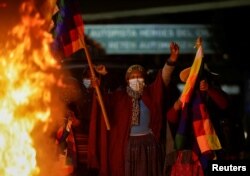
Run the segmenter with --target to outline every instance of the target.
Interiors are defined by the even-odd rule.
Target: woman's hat
[[[128,68],[126,72],[126,73],[125,77],[127,81],[130,75],[133,71],[140,71],[143,75],[145,78],[146,72],[143,66],[139,65],[135,64],[137,65],[133,65]]]
[[[188,78],[190,71],[191,67],[189,67],[184,69],[180,72],[179,77],[181,78],[179,79],[183,82],[187,82],[186,81]],[[220,74],[211,71],[208,67],[207,64],[204,64],[204,70],[208,73],[214,76],[218,76]]]

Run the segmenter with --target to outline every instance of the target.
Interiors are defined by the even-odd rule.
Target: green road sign
[[[169,45],[171,41],[177,42],[180,46],[182,54],[191,54],[196,52],[194,45],[198,36],[202,37],[203,41],[204,52],[208,54],[213,52],[211,41],[211,27],[204,25],[182,25],[152,24],[148,25],[140,24],[120,24],[118,25],[85,25],[85,34],[98,42],[105,50],[107,54],[162,54],[169,53]]]

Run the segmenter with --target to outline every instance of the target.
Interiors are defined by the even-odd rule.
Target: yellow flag
[[[191,67],[190,72],[185,85],[181,95],[180,100],[183,104],[183,107],[185,103],[188,103],[192,95],[192,93],[194,89],[197,77],[198,77],[199,71],[202,63],[203,53],[203,49],[201,43],[198,47],[194,61]]]

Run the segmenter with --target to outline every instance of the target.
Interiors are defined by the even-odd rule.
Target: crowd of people
[[[170,87],[172,86],[171,77],[179,57],[179,44],[172,42],[170,44],[170,57],[165,59],[165,64],[158,72],[153,81],[147,83],[147,72],[143,66],[138,64],[132,65],[127,69],[124,77],[126,86],[113,91],[106,91],[105,87],[102,83],[102,78],[109,79],[104,66],[95,66],[96,77],[93,76],[88,68],[83,71],[82,80],[82,101],[80,106],[74,102],[67,102],[67,109],[63,126],[59,128],[56,138],[58,149],[58,158],[65,161],[65,175],[77,176],[79,175],[102,176],[158,176],[177,175],[185,170],[187,175],[206,175],[208,162],[212,160],[221,159],[227,159],[230,153],[228,151],[228,135],[221,127],[221,121],[225,119],[230,102],[227,94],[223,92],[216,80],[216,74],[210,71],[206,64],[201,65],[202,76],[198,77],[189,103],[183,103],[180,98],[180,93],[172,92]],[[203,124],[209,124],[209,131],[207,126],[203,127],[212,134],[216,142],[217,147],[204,150],[200,144],[200,136],[208,135],[197,130],[197,120],[201,120]],[[96,86],[100,87],[110,126],[107,130],[103,112],[100,106],[95,90]],[[191,67],[180,72],[180,80],[185,84],[190,74]],[[173,93],[176,99],[174,102],[169,98]],[[79,111],[84,112],[79,116]]]

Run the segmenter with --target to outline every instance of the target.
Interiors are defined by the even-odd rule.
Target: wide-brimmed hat
[[[188,78],[191,68],[192,67],[188,67],[188,68],[183,69],[180,73],[179,75],[180,79],[182,82],[186,82],[186,81]],[[214,76],[218,76],[220,74],[211,71],[207,65],[208,64],[204,64],[204,70],[208,73]]]

